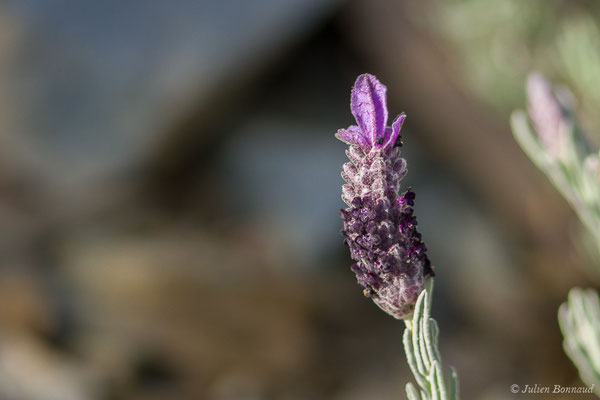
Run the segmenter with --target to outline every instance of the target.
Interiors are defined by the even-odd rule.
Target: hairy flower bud
[[[386,98],[386,87],[372,75],[364,74],[358,77],[353,88],[351,98],[351,110],[358,124],[338,131],[336,137],[350,146],[346,153],[350,161],[344,164],[342,176],[346,183],[342,189],[342,198],[349,207],[340,211],[344,224],[342,232],[355,262],[350,268],[356,275],[365,295],[372,298],[379,307],[399,320],[411,315],[418,296],[424,288],[426,277],[434,275],[426,253],[426,249],[416,228],[417,222],[413,214],[414,194],[410,189],[399,195],[399,182],[407,170],[405,160],[401,158],[399,132],[406,115],[402,113],[395,119],[390,127],[386,126],[388,117]]]

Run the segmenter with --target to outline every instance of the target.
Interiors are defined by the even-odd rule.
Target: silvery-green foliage
[[[547,177],[569,203],[589,233],[593,244],[597,247],[596,251],[600,250],[600,165],[598,153],[590,151],[585,137],[577,129],[572,112],[568,108],[568,102],[559,102],[557,93],[539,74],[530,75],[527,86],[529,103],[528,114],[522,111],[515,111],[511,118],[511,126],[516,140],[529,157]]]
[[[563,344],[564,350],[578,368],[582,380],[589,385],[594,385],[595,394],[600,394],[600,302],[597,293],[592,289],[584,290],[577,288],[572,288],[569,294],[568,301],[562,304],[558,312],[559,321],[564,338]]]
[[[508,0],[504,1],[486,0],[451,0],[442,2],[431,18],[434,29],[438,30],[445,40],[453,45],[452,52],[458,54],[457,61],[464,72],[461,77],[471,91],[478,97],[498,108],[509,110],[522,100],[521,80],[530,66],[533,55],[528,45],[533,42],[538,46],[545,40],[545,36],[538,34],[543,27],[541,22],[552,17],[550,8],[541,6],[539,1]]]
[[[567,200],[588,232],[587,238],[594,247],[596,255],[600,254],[600,160],[598,154],[590,150],[590,146],[576,126],[574,116],[567,103],[559,101],[560,96],[541,75],[530,75],[527,85],[528,105],[528,115],[521,111],[513,113],[511,123],[515,138],[525,152]],[[597,293],[591,289],[584,291],[575,287],[570,293],[568,301],[559,308],[559,321],[564,338],[563,347],[579,371],[581,379],[589,385],[594,385],[597,394],[600,394],[600,304]]]
[[[438,337],[439,331],[437,323],[431,316],[431,298],[433,287],[433,277],[427,281],[426,289],[422,291],[416,303],[414,314],[411,319],[405,319],[406,327],[404,334],[403,341],[408,363],[416,381],[417,387],[411,383],[406,384],[406,392],[409,400],[459,400],[458,385],[458,376],[454,368],[450,367],[450,376],[446,379],[443,373],[442,362],[438,347]]]

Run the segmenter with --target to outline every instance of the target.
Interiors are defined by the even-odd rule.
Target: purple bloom
[[[561,148],[566,140],[565,136],[568,132],[570,123],[565,116],[561,106],[553,92],[552,87],[541,74],[535,73],[529,76],[527,82],[528,109],[531,120],[542,145],[546,148],[552,157],[557,158],[560,156]]]
[[[413,214],[414,194],[410,189],[399,195],[399,182],[406,173],[406,161],[400,157],[400,146],[399,131],[406,116],[402,112],[393,122],[391,127],[386,126],[388,117],[386,98],[386,87],[372,75],[364,74],[357,78],[351,96],[351,110],[358,124],[338,131],[336,137],[350,146],[346,153],[351,162],[344,163],[342,177],[348,183],[343,186],[342,198],[349,207],[340,211],[344,224],[343,233],[355,264],[350,268],[356,275],[365,295],[372,298],[379,307],[399,320],[411,315],[418,296],[424,288],[426,277],[434,275],[426,253],[426,249],[416,228],[417,222]]]

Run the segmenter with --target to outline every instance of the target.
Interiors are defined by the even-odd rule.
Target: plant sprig
[[[559,102],[554,88],[540,75],[532,75],[528,80],[529,116],[522,111],[513,112],[511,123],[514,136],[524,151],[569,203],[588,233],[585,238],[596,257],[600,255],[600,163],[599,154],[591,150],[584,135],[578,130],[574,112]],[[563,334],[563,348],[579,371],[582,381],[591,386],[597,395],[600,395],[600,301],[597,293],[594,289],[583,290],[579,288],[572,288],[567,301],[561,305],[558,314],[559,324]],[[596,278],[600,271],[600,258],[596,258]]]
[[[600,302],[597,292],[591,289],[585,290],[578,288],[572,288],[569,294],[568,301],[562,304],[558,313],[559,324],[564,335],[563,347],[566,353],[578,368],[582,380],[587,384],[594,387],[594,392],[600,396]]]
[[[412,319],[405,319],[406,327],[403,338],[404,347],[409,366],[418,385],[418,389],[411,383],[407,383],[406,392],[409,400],[459,400],[459,387],[457,371],[451,366],[449,379],[444,378],[441,358],[438,348],[438,341],[439,329],[437,323],[431,316],[431,298],[433,287],[433,278],[429,278],[426,287],[418,297]]]

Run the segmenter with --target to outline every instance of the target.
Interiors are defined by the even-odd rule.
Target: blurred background
[[[388,87],[390,114],[408,113],[402,133],[409,172],[402,185],[414,188],[420,228],[437,274],[433,313],[440,323],[443,361],[459,370],[464,399],[511,399],[510,384],[581,386],[577,372],[563,352],[555,312],[573,285],[591,286],[590,262],[578,239],[579,226],[570,209],[514,142],[508,123],[511,110],[525,107],[524,80],[533,69],[572,89],[584,124],[599,123],[600,89],[600,3],[586,0],[392,0],[117,1],[3,0],[0,11],[0,400],[206,399],[211,400],[377,400],[405,398],[404,384],[411,379],[401,344],[403,326],[364,298],[349,269],[350,257],[340,235],[341,173],[345,146],[332,137],[336,130],[354,123],[349,107],[350,89],[358,73],[372,72]]]

